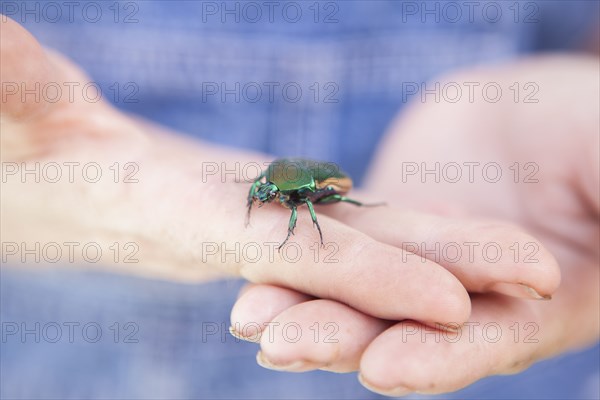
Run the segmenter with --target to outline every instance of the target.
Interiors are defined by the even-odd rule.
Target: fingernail
[[[390,389],[383,389],[376,386],[366,380],[363,375],[359,373],[358,378],[359,381],[364,387],[373,392],[388,396],[394,396],[398,397],[400,396],[404,396],[415,391],[402,386],[398,386],[394,388]]]
[[[262,351],[258,351],[256,356],[256,360],[259,365],[265,368],[278,371],[295,372],[301,372],[312,369],[317,369],[308,366],[308,364],[302,361],[296,361],[290,364],[284,365],[278,365],[274,364],[270,361],[263,355]]]
[[[229,333],[234,337],[238,339],[250,342],[256,343],[260,343],[260,332],[257,332],[255,335],[251,336],[245,336],[240,333],[232,326],[230,326],[229,329]]]
[[[439,323],[435,323],[435,327],[438,329],[446,331],[453,333],[458,333],[462,326],[456,323],[449,323],[445,324]]]
[[[522,283],[510,283],[500,282],[493,285],[490,289],[496,292],[514,297],[535,299],[538,300],[551,300],[551,295],[542,295],[533,288],[529,286]]]
[[[523,284],[519,284],[526,292],[529,296],[535,299],[540,300],[551,300],[553,296],[549,295],[542,295],[535,290],[535,289],[529,286]]]

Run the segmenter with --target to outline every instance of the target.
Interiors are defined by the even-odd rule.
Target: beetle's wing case
[[[310,169],[308,167],[307,160],[301,159],[277,159],[270,164],[266,172],[266,179],[276,185],[282,192],[299,190],[305,188],[314,191],[315,189],[315,180]]]
[[[330,192],[335,192],[340,194],[344,194],[351,190],[353,186],[351,178],[334,163],[298,158],[283,158],[272,162],[266,172],[266,179],[274,184],[282,191],[292,191],[307,188],[313,191],[322,190],[327,188],[331,188]]]
[[[346,193],[352,189],[353,185],[352,179],[343,171],[339,167],[337,164],[328,162],[320,162],[312,161],[309,168],[310,168],[316,183],[316,187],[318,190],[330,187],[336,192],[340,194]]]

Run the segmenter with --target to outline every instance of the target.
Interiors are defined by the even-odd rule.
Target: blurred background
[[[390,122],[411,101],[414,86],[463,67],[503,62],[534,52],[553,51],[597,52],[599,3],[595,1],[531,1],[417,2],[361,1],[222,2],[188,1],[79,1],[75,2],[1,1],[1,12],[23,25],[44,45],[59,51],[81,66],[102,89],[103,97],[121,110],[137,114],[184,133],[211,142],[283,156],[294,155],[336,162],[360,184],[376,147]],[[0,396],[7,399],[94,398],[110,399],[201,398],[381,398],[359,386],[355,374],[340,375],[324,372],[288,374],[263,369],[255,364],[256,345],[238,341],[227,333],[230,309],[243,282],[230,280],[197,285],[186,285],[112,275],[96,271],[50,269],[32,272],[17,265],[3,265],[1,272],[1,314],[2,324]],[[600,398],[600,348],[594,349],[541,362],[519,375],[487,378],[459,392],[437,398]]]

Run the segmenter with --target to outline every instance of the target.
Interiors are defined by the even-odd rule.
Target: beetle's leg
[[[346,202],[357,206],[368,207],[372,207],[385,205],[387,203],[383,203],[365,204],[360,202],[338,194],[334,194],[321,198],[316,204],[328,204],[338,202]]]
[[[291,216],[289,221],[287,237],[286,238],[280,245],[278,248],[278,251],[282,250],[281,249],[289,239],[293,232],[296,225],[297,219],[297,209],[295,204],[291,204],[293,205],[290,205],[291,209]]]
[[[256,189],[262,184],[261,182],[262,176],[260,176],[252,185],[249,191],[248,197],[247,200],[247,212],[245,224],[246,228],[249,225],[250,221],[250,215],[253,203],[253,198],[256,192]]]
[[[323,235],[322,234],[321,229],[317,220],[317,218],[312,202],[308,199],[306,199],[306,203],[310,213],[313,223],[313,224],[318,230],[320,237],[321,247],[324,247],[323,239]]]
[[[318,200],[317,204],[327,204],[339,202],[346,202],[354,204],[358,206],[362,206],[363,204],[357,201],[348,198],[338,194],[333,194],[322,198]]]

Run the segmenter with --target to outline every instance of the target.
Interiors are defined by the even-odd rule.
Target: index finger
[[[329,208],[327,214],[332,215],[383,242],[400,247],[414,254],[434,261],[445,268],[458,278],[470,292],[483,292],[494,291],[518,297],[538,299],[549,299],[559,286],[561,278],[560,270],[557,261],[542,243],[518,227],[502,222],[475,219],[442,217],[410,211],[392,210],[388,207],[370,208],[361,213],[357,213],[347,207]]]
[[[404,250],[378,241],[333,219],[322,215],[317,216],[325,241],[325,248],[321,248],[317,230],[313,228],[307,207],[299,207],[297,227],[289,242],[278,252],[277,247],[285,237],[290,216],[290,211],[272,204],[253,211],[251,227],[245,230],[240,229],[236,236],[242,239],[237,248],[248,247],[249,243],[262,244],[261,257],[240,257],[239,273],[249,281],[286,287],[320,298],[336,300],[363,312],[379,318],[396,320],[413,319],[429,324],[459,324],[465,321],[470,313],[470,299],[465,289],[453,275],[433,261],[418,258]],[[209,262],[222,262],[222,253],[218,251]],[[232,249],[237,245],[229,240],[225,247]],[[240,221],[244,219],[243,210],[237,213]],[[270,253],[265,251],[270,243]]]

